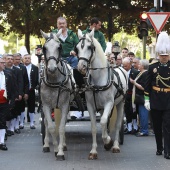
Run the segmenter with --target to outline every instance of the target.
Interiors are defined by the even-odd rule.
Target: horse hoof
[[[50,152],[50,148],[48,147],[43,147],[43,152]]]
[[[113,140],[111,139],[109,143],[104,145],[105,150],[108,151],[112,148],[113,144]]]
[[[57,155],[56,158],[57,161],[61,161],[65,160],[65,159],[64,155]]]
[[[64,146],[63,149],[63,151],[67,151],[67,146]]]
[[[120,153],[120,148],[113,148],[112,151],[114,153]]]
[[[88,159],[91,160],[96,160],[97,158],[97,153],[90,153]]]

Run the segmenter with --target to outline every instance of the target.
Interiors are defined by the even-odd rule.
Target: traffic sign
[[[147,12],[148,18],[149,19],[157,34],[159,34],[163,28],[166,23],[166,22],[169,18],[170,14],[170,12]]]

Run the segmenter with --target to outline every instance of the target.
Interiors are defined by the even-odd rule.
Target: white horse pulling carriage
[[[112,69],[107,62],[107,60],[101,47],[97,40],[94,37],[94,29],[91,33],[83,35],[79,29],[78,32],[79,42],[75,48],[78,58],[79,58],[78,69],[81,73],[85,74],[85,82],[86,86],[85,95],[87,104],[87,108],[90,115],[92,135],[93,139],[92,148],[89,155],[88,159],[97,159],[97,152],[96,129],[96,112],[100,110],[101,116],[102,136],[104,144],[105,149],[109,151],[112,147],[112,152],[120,152],[119,143],[119,135],[123,119],[124,95],[127,89],[127,75],[126,71],[122,68],[118,68]],[[45,152],[49,150],[49,132],[52,136],[54,147],[54,151],[56,156],[58,160],[65,160],[63,151],[66,147],[65,140],[65,127],[68,111],[69,113],[69,104],[71,100],[71,93],[75,90],[74,83],[74,79],[71,73],[70,68],[61,58],[60,53],[60,48],[62,48],[58,38],[61,33],[60,30],[56,35],[52,33],[49,35],[41,31],[43,37],[46,39],[46,43],[44,44],[45,66],[44,74],[42,79],[41,92],[41,97],[45,119],[46,133],[43,149]],[[115,105],[117,109],[117,116],[115,129],[114,144],[108,133],[108,124],[109,118],[113,110]],[[58,107],[61,111],[61,120],[58,126],[59,126],[59,146],[57,140],[57,130],[54,123],[51,119],[51,109]]]

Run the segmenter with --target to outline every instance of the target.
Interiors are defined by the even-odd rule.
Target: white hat
[[[20,53],[22,57],[27,54],[29,54],[25,46],[22,46],[19,51],[19,53]]]
[[[158,37],[156,45],[155,50],[159,55],[169,55],[170,53],[170,39],[167,33],[164,31],[165,32],[161,32]]]

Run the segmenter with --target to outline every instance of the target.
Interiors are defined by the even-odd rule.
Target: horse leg
[[[50,108],[47,106],[43,106],[43,111],[44,111],[47,122],[48,128],[49,133],[51,134],[54,147],[54,149],[55,155],[58,151],[58,145],[56,132],[55,123],[52,121],[51,116],[51,108]]]
[[[122,100],[121,102],[117,104],[116,109],[117,107],[117,117],[115,129],[114,146],[113,144],[112,151],[114,153],[118,153],[120,152],[119,143],[119,133],[121,126],[121,125],[123,118],[123,111],[124,103]]]
[[[113,145],[113,142],[111,138],[108,134],[107,123],[108,123],[108,119],[112,109],[113,105],[112,103],[107,103],[105,107],[104,106],[104,111],[102,116],[100,122],[102,129],[102,138],[104,143],[104,147],[106,150],[110,150]]]
[[[43,148],[43,152],[50,152],[49,141],[49,133],[47,125],[48,127],[47,122],[47,121],[45,117],[44,115],[44,117],[45,131],[45,135]]]
[[[66,120],[68,112],[68,108],[69,108],[68,104],[67,104],[63,106],[61,110],[62,116],[61,114],[61,119],[59,129],[59,139],[58,152],[56,158],[57,156],[57,160],[65,160],[64,153],[63,149],[64,151],[65,137],[65,128]]]
[[[95,112],[96,112],[92,105],[88,103],[87,102],[87,106],[91,122],[91,126],[92,138],[92,148],[88,157],[89,160],[92,160],[97,159],[97,147],[96,132],[97,134],[96,125],[96,117]]]

